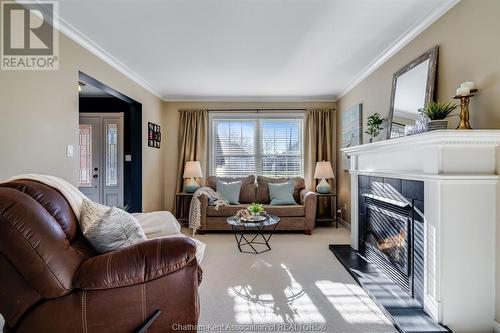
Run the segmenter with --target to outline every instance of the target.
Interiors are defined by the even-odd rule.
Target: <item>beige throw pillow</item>
[[[147,239],[138,221],[130,214],[116,207],[109,207],[84,199],[82,205],[81,211],[80,226],[85,237],[97,252],[103,253],[112,251],[134,245]]]

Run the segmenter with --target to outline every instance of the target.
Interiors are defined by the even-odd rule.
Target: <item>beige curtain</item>
[[[316,180],[313,178],[316,164],[319,161],[330,161],[336,176],[336,156],[335,152],[336,148],[336,114],[334,109],[310,109],[306,111],[305,138],[305,176],[306,186],[313,191],[316,185]],[[329,180],[332,189],[335,189],[333,181]]]
[[[202,169],[203,175],[206,176],[206,172],[208,143],[208,139],[207,135],[208,129],[208,110],[180,110],[179,147],[179,160],[177,173],[176,190],[178,192],[182,192],[184,182],[183,175],[185,162],[190,161],[199,161]]]

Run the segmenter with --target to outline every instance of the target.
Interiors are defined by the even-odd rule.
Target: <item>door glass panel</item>
[[[88,124],[79,124],[79,136],[80,158],[79,187],[90,187],[92,184],[92,125]]]
[[[106,186],[118,186],[118,125],[110,123],[106,127]]]

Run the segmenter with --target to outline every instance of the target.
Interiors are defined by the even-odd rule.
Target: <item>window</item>
[[[118,137],[118,128],[117,124],[111,123],[106,125],[106,154],[105,158],[106,162],[106,186],[118,186]]]
[[[230,177],[238,177],[250,175],[260,175],[272,177],[286,177],[303,176],[303,114],[283,116],[278,114],[221,114],[211,115],[210,160],[210,173],[217,176]]]
[[[80,162],[79,187],[90,187],[92,184],[92,146],[92,126],[89,124],[79,124],[79,135],[80,157]]]

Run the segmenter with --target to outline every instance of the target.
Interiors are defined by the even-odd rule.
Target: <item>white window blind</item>
[[[240,115],[232,117],[228,115],[211,117],[211,130],[210,173],[217,176],[228,177],[240,177],[250,175],[262,175],[272,177],[286,177],[303,176],[303,115],[290,117],[257,115]]]

